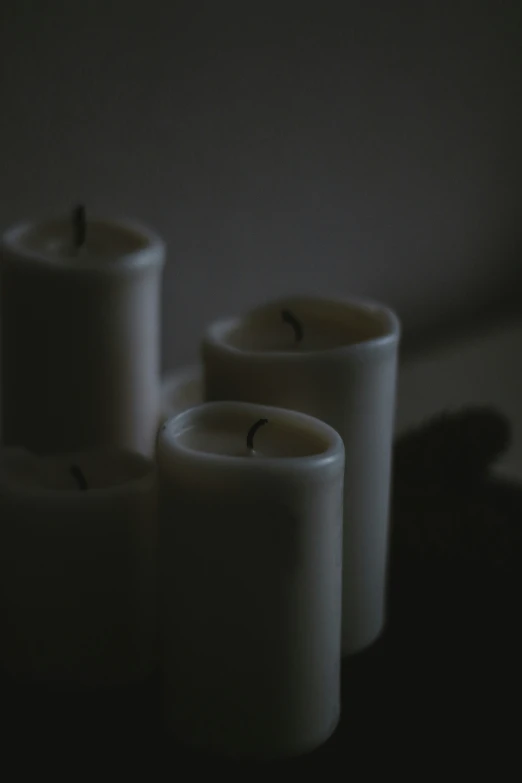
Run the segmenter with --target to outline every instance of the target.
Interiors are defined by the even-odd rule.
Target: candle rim
[[[78,497],[84,500],[90,498],[102,498],[106,497],[115,498],[146,489],[154,483],[156,478],[156,467],[154,461],[142,454],[128,449],[109,448],[103,449],[91,449],[80,452],[64,452],[39,455],[23,447],[15,446],[1,446],[0,451],[0,496],[17,496],[31,498],[37,497],[48,499],[62,498],[67,499]],[[131,460],[140,470],[139,474],[124,481],[104,487],[90,487],[82,492],[76,487],[60,489],[51,487],[25,485],[8,478],[8,473],[4,470],[3,463],[6,456],[13,455],[18,453],[37,458],[64,460],[64,473],[70,464],[81,464],[87,458],[102,454],[123,460]]]
[[[263,362],[267,360],[291,361],[306,361],[312,358],[321,358],[342,356],[364,352],[390,349],[399,341],[401,332],[400,320],[391,308],[377,301],[363,298],[320,297],[303,295],[297,296],[282,297],[260,305],[243,314],[224,317],[216,320],[207,327],[204,333],[202,345],[212,345],[231,356],[248,357],[250,361],[258,361]],[[231,344],[227,339],[228,334],[235,328],[239,327],[248,319],[268,309],[280,310],[302,305],[328,305],[328,302],[357,310],[372,311],[383,317],[387,328],[384,334],[350,343],[317,349],[305,350],[301,348],[256,350]]]
[[[337,462],[340,454],[344,455],[344,444],[342,438],[335,429],[321,420],[304,413],[279,407],[239,401],[216,401],[200,403],[170,418],[159,429],[157,447],[158,452],[167,447],[170,453],[178,452],[186,458],[212,463],[244,465],[247,470],[256,466],[284,468],[298,462],[301,467],[311,466],[315,468],[319,465],[327,466]],[[247,455],[233,455],[202,451],[194,449],[179,441],[175,436],[189,430],[189,422],[197,423],[197,419],[216,413],[231,413],[239,409],[251,417],[252,423],[256,420],[264,418],[268,419],[267,427],[272,423],[285,419],[297,424],[301,423],[319,437],[323,438],[327,445],[324,450],[305,455],[271,456],[258,455],[253,459]],[[165,430],[173,437],[165,448],[166,438]],[[247,434],[245,429],[245,444]]]
[[[137,271],[154,266],[163,267],[165,262],[165,242],[156,231],[134,219],[125,217],[103,217],[96,214],[89,216],[88,223],[90,231],[97,226],[116,230],[141,238],[142,244],[124,252],[114,254],[109,264],[86,254],[81,254],[64,257],[45,251],[41,251],[23,242],[24,237],[30,237],[32,233],[46,227],[59,226],[69,227],[71,216],[55,215],[44,218],[28,219],[14,224],[3,233],[0,242],[0,248],[4,254],[16,256],[17,261],[66,272],[79,272],[100,273],[104,275],[120,274],[124,271]]]

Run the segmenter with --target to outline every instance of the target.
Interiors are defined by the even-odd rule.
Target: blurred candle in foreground
[[[127,452],[91,452],[39,457],[22,449],[6,448],[0,450],[0,623],[3,631],[0,649],[0,666],[9,673],[32,679],[79,684],[116,684],[147,676],[156,664],[156,575],[157,491],[154,465],[144,456]]]
[[[168,725],[187,743],[229,756],[272,757],[298,754],[312,749],[328,739],[338,723],[340,706],[340,656],[343,444],[337,433],[327,425],[303,414],[261,406],[230,402],[200,405],[168,421],[159,432],[157,453],[160,489],[161,604],[164,641],[165,707]]]
[[[2,437],[5,445],[22,446],[40,454],[112,446],[152,454],[159,410],[159,333],[161,272],[164,262],[164,243],[152,232],[132,222],[88,218],[80,207],[72,217],[21,224],[4,233],[0,248],[0,297]]]

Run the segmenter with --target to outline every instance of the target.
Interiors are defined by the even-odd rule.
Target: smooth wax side
[[[318,746],[330,736],[338,722],[340,706],[340,651],[343,445],[339,436],[327,425],[295,412],[231,402],[199,405],[169,421],[159,433],[157,455],[160,486],[161,599],[163,610],[165,709],[168,725],[187,743],[233,757],[270,757],[299,754]],[[246,432],[254,422],[265,418],[269,421],[255,433],[253,451],[246,448]]]
[[[239,400],[297,410],[322,420],[337,430],[343,439],[346,452],[344,488],[343,651],[348,654],[362,650],[373,642],[383,630],[386,614],[386,594],[389,524],[389,506],[392,442],[395,406],[397,359],[400,329],[397,317],[387,307],[362,300],[341,300],[310,297],[288,297],[257,308],[246,315],[218,321],[208,327],[202,343],[206,401]],[[282,316],[290,312],[302,328],[302,335]]]
[[[159,409],[160,286],[165,254],[164,244],[156,234],[130,221],[87,220],[85,245],[75,249],[72,244],[72,228],[68,219],[57,219],[18,225],[4,234],[0,247],[0,317],[2,404],[2,438],[5,445],[25,447],[40,454],[111,447],[128,449],[149,455],[153,453]]]

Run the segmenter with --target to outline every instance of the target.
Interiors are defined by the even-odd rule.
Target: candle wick
[[[268,419],[262,418],[255,422],[249,430],[247,436],[247,448],[252,451],[254,450],[253,438],[258,429],[268,423]]]
[[[85,477],[80,467],[76,465],[72,465],[70,468],[70,473],[75,479],[78,485],[78,488],[82,491],[88,490],[88,485]]]
[[[86,239],[86,213],[84,205],[79,205],[74,209],[72,218],[74,235],[74,245],[76,249],[78,249],[84,246]]]
[[[286,323],[290,324],[294,329],[296,342],[301,342],[303,338],[303,329],[302,325],[299,320],[295,317],[292,312],[284,308],[281,313],[282,320]]]

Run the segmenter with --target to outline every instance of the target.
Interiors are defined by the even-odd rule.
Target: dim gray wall
[[[486,310],[518,302],[522,288],[520,215],[522,205],[520,3],[499,0],[306,3],[148,2],[75,2],[2,0],[2,108],[0,150],[0,227],[22,218],[69,208],[82,199],[90,211],[132,215],[157,227],[169,243],[164,295],[164,361],[169,367],[196,354],[201,329],[208,320],[289,291],[366,295],[385,300],[398,309],[410,336],[441,328]]]

